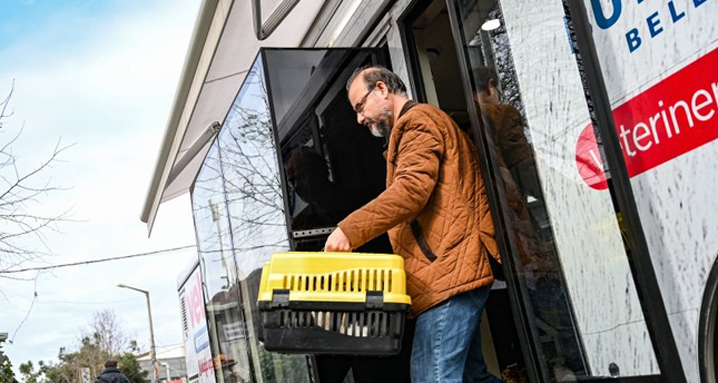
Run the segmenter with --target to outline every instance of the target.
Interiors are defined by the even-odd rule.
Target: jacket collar
[[[108,367],[103,370],[102,374],[111,373],[119,373],[121,372],[118,368],[114,367]]]
[[[397,116],[397,120],[400,118],[413,107],[417,105],[418,105],[418,103],[412,100],[408,100],[404,105],[401,110],[398,117]]]
[[[397,116],[397,121],[404,115],[412,108],[417,105],[418,105],[418,102],[412,100],[408,100],[404,105],[401,110],[398,117]],[[383,155],[386,160],[388,151],[388,146],[390,141],[389,137],[384,144],[384,149]]]

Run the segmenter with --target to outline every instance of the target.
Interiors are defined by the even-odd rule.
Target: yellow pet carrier
[[[402,258],[395,255],[376,254],[287,252],[274,254],[271,259],[263,268],[258,300],[258,306],[261,314],[265,348],[270,351],[291,353],[344,354],[361,355],[390,355],[399,353],[404,329],[404,321],[411,304],[410,297],[405,294],[405,275]]]

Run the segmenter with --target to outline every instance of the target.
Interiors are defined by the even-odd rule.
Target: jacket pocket
[[[413,236],[420,248],[425,257],[432,263],[436,261],[437,257],[431,250],[428,245],[424,237],[422,229],[419,223],[415,219],[410,225]]]

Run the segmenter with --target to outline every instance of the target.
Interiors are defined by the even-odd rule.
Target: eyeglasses
[[[373,91],[376,87],[376,83],[360,100],[354,107],[354,110],[356,114],[358,114],[362,113],[367,99],[368,97]]]

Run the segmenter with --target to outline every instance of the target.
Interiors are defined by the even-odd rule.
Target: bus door
[[[601,153],[595,153],[595,160],[576,157],[576,146],[582,130],[592,121],[562,2],[503,0],[438,0],[430,2],[418,2],[399,19],[404,31],[413,89],[418,100],[435,104],[450,114],[473,138],[480,154],[482,174],[487,185],[503,264],[495,269],[497,278],[486,311],[485,344],[490,370],[508,381],[589,381],[615,377],[633,381],[656,381],[663,380],[629,261],[630,248],[622,235],[620,213],[614,206],[611,188],[600,192],[586,185],[577,169],[601,165]]]

